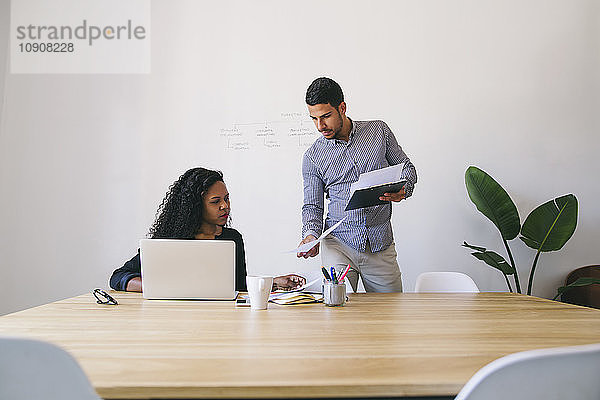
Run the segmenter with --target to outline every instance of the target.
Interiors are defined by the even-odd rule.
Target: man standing
[[[324,266],[351,267],[347,276],[355,292],[360,274],[367,292],[402,292],[401,274],[399,269],[391,225],[391,203],[344,212],[350,196],[350,184],[358,180],[360,174],[397,164],[404,163],[402,175],[408,182],[398,193],[385,193],[380,200],[398,202],[411,195],[417,179],[415,168],[396,140],[395,136],[384,121],[353,121],[346,116],[346,106],[341,88],[336,82],[328,78],[319,78],[311,83],[306,93],[306,101],[310,115],[321,135],[304,154],[302,168],[304,187],[304,204],[302,210],[303,227],[301,244],[316,240],[323,230],[324,196],[329,199],[326,228],[332,226],[346,216],[346,220],[322,241],[322,262]],[[306,258],[316,256],[319,252],[319,244],[308,251],[296,256]]]

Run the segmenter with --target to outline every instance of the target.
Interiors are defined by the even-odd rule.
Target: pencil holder
[[[323,293],[323,303],[327,306],[344,306],[346,299],[346,285],[342,283],[336,284],[330,281],[323,281],[323,287],[322,285]]]

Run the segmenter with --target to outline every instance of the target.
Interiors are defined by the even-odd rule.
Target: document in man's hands
[[[398,164],[361,174],[358,181],[355,182],[350,186],[351,196],[345,211],[389,203],[378,198],[385,193],[394,193],[400,191],[406,183],[406,179],[401,178],[401,176],[404,164]]]
[[[318,244],[328,235],[340,225],[347,217],[344,217],[339,221],[324,232],[316,240],[309,242],[303,244],[296,248],[292,250],[287,251],[284,253],[302,253],[308,251]]]

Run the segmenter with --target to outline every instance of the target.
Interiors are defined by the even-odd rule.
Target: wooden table
[[[267,311],[252,311],[247,308],[237,308],[230,302],[148,301],[133,293],[114,293],[120,304],[116,306],[97,305],[91,295],[84,295],[0,317],[0,334],[21,335],[50,341],[70,351],[80,363],[100,395],[107,398],[248,398],[418,396],[455,395],[469,378],[482,366],[506,354],[530,349],[600,342],[600,311],[527,296],[504,293],[462,294],[353,294],[345,307],[329,308],[320,304],[289,306],[270,305]]]

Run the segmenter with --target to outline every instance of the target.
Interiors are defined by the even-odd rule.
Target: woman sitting
[[[244,244],[241,234],[237,230],[227,227],[230,211],[230,201],[228,192],[221,172],[200,168],[194,168],[187,171],[170,187],[157,212],[157,217],[149,233],[151,239],[198,239],[231,240],[235,242],[236,249],[235,291],[246,291],[246,268]],[[110,286],[116,290],[142,292],[140,253],[139,249],[137,254],[120,268],[114,271],[110,279]],[[305,284],[305,278],[294,274],[274,277],[273,289],[289,290]]]

